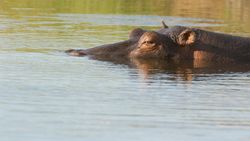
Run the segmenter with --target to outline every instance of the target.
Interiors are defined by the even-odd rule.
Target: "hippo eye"
[[[155,43],[152,41],[147,41],[146,43],[151,44]]]
[[[154,42],[152,41],[144,41],[143,44],[154,44]]]

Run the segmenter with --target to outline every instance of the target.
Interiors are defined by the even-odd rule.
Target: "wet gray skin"
[[[69,55],[76,56],[89,56],[92,58],[105,61],[126,62],[130,61],[134,59],[144,59],[165,60],[169,61],[192,60],[203,60],[215,62],[228,63],[228,64],[233,62],[246,63],[250,62],[250,38],[229,35],[227,34],[218,33],[192,28],[179,26],[169,27],[163,22],[163,28],[157,31],[149,31],[138,28],[131,31],[129,35],[129,39],[118,43],[108,44],[88,49],[80,50],[71,49],[66,51]]]

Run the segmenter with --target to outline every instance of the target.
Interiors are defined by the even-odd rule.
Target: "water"
[[[49,141],[116,140],[152,140],[193,141],[208,140],[219,141],[223,140],[232,141],[250,141],[250,77],[249,69],[244,66],[203,68],[197,63],[196,67],[182,66],[165,67],[138,62],[133,66],[93,60],[86,58],[68,56],[61,51],[71,48],[87,48],[106,43],[110,43],[126,39],[130,30],[136,27],[142,27],[148,29],[158,29],[162,18],[171,26],[176,25],[192,26],[214,31],[244,36],[250,36],[249,22],[250,4],[247,0],[228,0],[222,1],[214,0],[208,1],[192,0],[184,2],[180,0],[141,0],[135,1],[110,0],[100,1],[96,0],[74,1],[67,0],[61,1],[39,0],[34,1],[24,0],[2,0],[0,4],[0,120],[0,141]]]

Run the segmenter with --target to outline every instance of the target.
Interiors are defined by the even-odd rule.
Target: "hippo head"
[[[181,56],[184,57],[188,56],[187,49],[190,53],[190,45],[194,44],[194,43],[196,39],[196,33],[192,29],[185,27],[177,26],[170,28],[167,27],[164,22],[165,27],[157,31],[147,31],[140,29],[135,29],[131,32],[129,37],[132,38],[137,38],[137,42],[136,46],[131,52],[129,55],[132,58],[148,58],[165,59],[169,59],[179,57]]]
[[[155,31],[151,31],[140,29],[142,28],[137,28],[131,31],[129,35],[129,39],[127,40],[116,43],[103,45],[92,48],[86,49],[78,49],[80,50],[73,49],[67,50],[66,53],[73,56],[85,56],[87,55],[93,58],[101,60],[127,60],[127,58],[138,59],[160,59],[164,60],[180,58],[187,58],[186,56],[193,53],[190,50],[191,46],[196,40],[196,32],[192,29],[185,27],[177,26],[169,28],[163,23],[164,27],[159,30]]]

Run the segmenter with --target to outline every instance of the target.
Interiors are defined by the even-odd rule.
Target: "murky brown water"
[[[60,51],[72,48],[87,48],[106,43],[116,42],[127,38],[129,31],[136,27],[142,27],[148,29],[159,29],[160,22],[163,18],[170,26],[177,25],[196,27],[214,31],[250,37],[250,1],[244,0],[188,0],[184,1],[180,0],[101,0],[60,0],[56,1],[46,0],[0,0],[0,126],[0,138],[5,141],[68,140],[164,140],[181,141],[186,140],[193,141],[208,140],[219,141],[223,140],[232,141],[248,141],[250,137],[250,79],[249,66],[236,65],[226,66],[216,65],[212,67],[204,62],[186,63],[177,66],[152,62],[134,62],[133,66],[126,65],[68,56]]]

